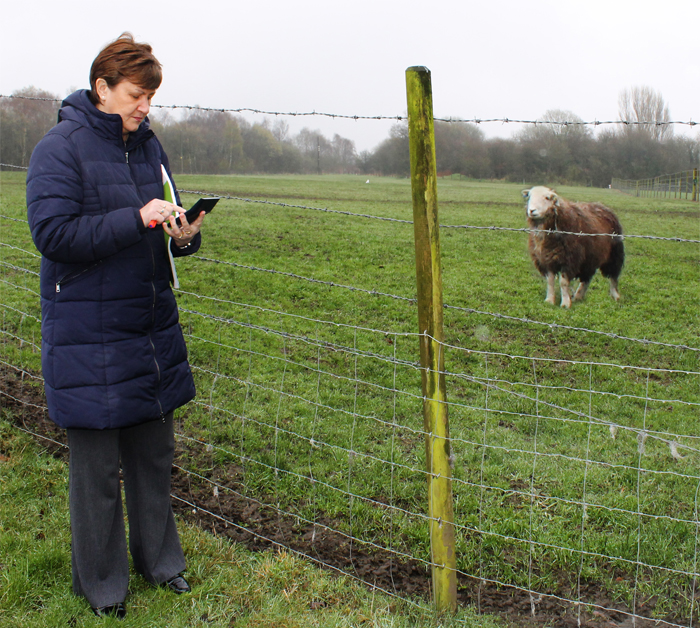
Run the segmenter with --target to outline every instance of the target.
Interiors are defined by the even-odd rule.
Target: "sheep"
[[[621,224],[613,212],[600,203],[573,203],[557,195],[552,189],[540,185],[521,192],[526,200],[526,212],[529,229],[529,251],[536,268],[547,280],[547,294],[545,302],[555,305],[555,276],[560,273],[561,306],[569,309],[571,305],[570,280],[580,278],[580,284],[573,298],[574,302],[583,300],[591,280],[598,268],[610,282],[610,295],[615,301],[619,301],[618,281],[624,262],[624,248]],[[578,233],[593,234],[615,234],[595,236],[573,235]]]

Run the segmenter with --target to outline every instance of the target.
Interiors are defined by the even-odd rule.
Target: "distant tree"
[[[339,173],[350,173],[356,171],[356,151],[354,142],[337,134],[335,134],[331,142],[331,148],[333,160],[334,170]]]
[[[538,119],[536,125],[529,125],[524,134],[556,136],[561,137],[590,137],[592,134],[588,126],[585,125],[583,119],[574,113],[568,110],[556,109],[549,109]]]
[[[262,124],[255,124],[243,131],[244,150],[246,155],[252,162],[254,171],[269,173],[276,172],[283,153],[281,143],[277,141],[271,131]]]
[[[357,171],[356,158],[356,151],[354,142],[337,134],[333,136],[332,140],[328,140],[318,129],[314,130],[304,127],[292,140],[293,145],[302,153],[304,164],[304,172],[316,172],[320,171],[324,173],[348,173]]]
[[[289,124],[282,118],[277,118],[272,126],[271,130],[273,135],[277,140],[279,142],[283,142],[288,140],[289,132]]]
[[[226,112],[191,110],[179,119],[175,119],[166,112],[151,116],[151,124],[168,154],[174,172],[196,174],[221,174],[246,171],[249,165],[243,153],[243,139],[240,126],[241,120]]]
[[[518,160],[518,144],[512,139],[495,138],[486,142],[486,148],[488,163],[488,177],[498,179],[503,179],[518,180],[517,164]]]
[[[623,126],[624,132],[628,134],[641,133],[657,141],[662,141],[670,138],[673,134],[673,127],[667,123],[671,120],[668,106],[660,93],[646,86],[623,89],[619,96],[619,115],[621,121],[635,124]]]
[[[568,110],[552,109],[547,111],[538,119],[536,124],[528,125],[515,136],[520,145],[520,157],[529,163],[521,163],[521,171],[527,177],[533,177],[538,180],[554,182],[588,183],[590,180],[589,163],[594,144],[592,133],[580,117]]]
[[[380,143],[375,150],[370,161],[372,172],[385,175],[410,176],[410,160],[408,130],[408,126],[406,122],[394,124],[390,129],[389,137]]]
[[[477,179],[488,175],[488,160],[483,131],[477,126],[469,123],[436,121],[434,124],[435,130],[436,165],[438,172],[445,172],[458,173]]]
[[[28,166],[31,154],[38,141],[57,123],[57,114],[60,104],[60,97],[45,91],[31,86],[12,92],[12,98],[0,98],[0,162],[24,167]]]
[[[372,152],[368,150],[364,150],[357,155],[356,162],[357,166],[359,170],[362,174],[370,174],[372,171],[372,164],[373,156]]]

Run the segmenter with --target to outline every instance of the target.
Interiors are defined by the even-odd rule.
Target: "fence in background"
[[[611,188],[639,197],[649,197],[698,201],[698,168],[656,177],[638,180],[628,180],[616,178],[612,179]]]
[[[200,394],[178,426],[178,442],[183,452],[175,481],[182,514],[238,539],[280,546],[393,594],[426,592],[415,585],[425,569],[445,569],[459,580],[459,601],[495,613],[509,600],[527,616],[549,611],[555,621],[563,611],[583,625],[587,612],[602,622],[643,621],[653,616],[666,626],[693,626],[698,612],[700,447],[695,428],[700,399],[686,391],[699,388],[698,347],[629,336],[447,304],[447,339],[416,329],[416,299],[338,279],[240,263],[240,251],[223,249],[222,259],[193,256],[190,269],[209,278],[202,292],[177,291],[180,313]],[[38,256],[30,241],[21,206],[7,206],[1,219],[10,221],[0,236],[1,365],[17,375],[17,388],[0,392],[22,408],[23,417],[46,408],[24,392],[38,379],[39,334]],[[411,243],[413,220],[229,196],[225,202],[287,212],[323,212],[324,226],[335,220],[349,233],[358,221],[370,221],[393,245]],[[447,450],[455,505],[453,523],[427,507],[426,488],[445,478],[429,466],[427,445]],[[427,402],[420,375],[443,378],[447,392],[436,404],[450,413],[450,439],[419,421]],[[315,303],[302,314],[270,307],[264,300],[245,303],[229,298],[227,286],[262,285],[267,292]],[[441,229],[476,234],[483,249],[498,247],[504,238],[522,237],[524,229],[443,224]],[[429,528],[454,530],[454,567],[433,558]],[[376,311],[376,325],[344,323],[314,313],[348,311]],[[698,240],[641,235],[645,247],[695,247]],[[521,352],[503,350],[501,343],[524,327],[534,341]],[[674,609],[651,597],[666,583],[674,593]],[[419,357],[420,343],[432,343],[433,365],[429,372]],[[606,597],[599,589],[601,565],[617,598]],[[602,351],[586,358],[572,356],[588,343]],[[614,358],[606,358],[609,345],[619,347]]]

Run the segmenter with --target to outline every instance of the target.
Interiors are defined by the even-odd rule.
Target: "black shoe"
[[[190,586],[183,576],[179,574],[169,579],[165,583],[171,590],[177,594],[187,593],[191,591]]]
[[[117,603],[119,604],[110,605],[96,608],[92,606],[92,610],[96,616],[100,617],[104,617],[111,616],[120,619],[124,618],[126,614],[126,609],[124,603]]]

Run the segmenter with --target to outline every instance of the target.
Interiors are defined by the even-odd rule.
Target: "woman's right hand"
[[[160,224],[166,221],[173,214],[178,215],[185,212],[181,207],[167,201],[159,199],[154,199],[139,210],[145,227],[148,227],[151,222],[155,220],[155,224]]]

